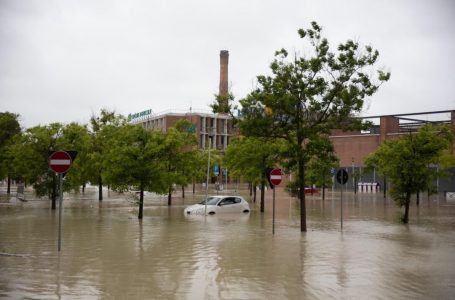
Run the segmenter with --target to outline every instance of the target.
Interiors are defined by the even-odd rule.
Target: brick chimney
[[[220,53],[220,75],[219,92],[219,96],[222,96],[227,98],[228,94],[228,68],[229,52],[226,50],[221,50]]]

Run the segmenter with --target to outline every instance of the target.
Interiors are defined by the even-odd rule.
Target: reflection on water
[[[65,200],[62,252],[57,252],[57,236],[58,212],[49,210],[47,202],[39,201],[0,206],[0,298],[17,299],[210,299],[318,299],[329,298],[422,299],[455,297],[455,205],[435,197],[422,201],[420,208],[412,207],[411,224],[407,226],[398,223],[398,209],[381,195],[344,195],[344,230],[340,231],[340,203],[338,194],[329,194],[324,202],[317,196],[307,197],[308,233],[299,233],[299,206],[296,200],[277,192],[276,231],[272,236],[271,194],[267,195],[266,214],[260,214],[258,203],[250,205],[255,208],[249,215],[183,216],[184,206],[199,201],[199,197],[173,200],[174,206],[168,209],[165,198],[148,197],[143,221],[138,221],[136,209],[124,196],[114,195],[102,202],[79,196]]]

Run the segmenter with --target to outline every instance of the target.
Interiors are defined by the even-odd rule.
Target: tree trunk
[[[195,185],[196,187],[195,182],[193,179],[193,194],[195,194]]]
[[[103,199],[103,192],[102,190],[103,186],[102,182],[102,178],[100,175],[98,178],[99,197],[99,201],[102,201]]]
[[[322,186],[322,200],[325,200],[325,188],[326,188],[325,184],[325,180],[324,178],[324,182]]]
[[[405,208],[405,212],[402,220],[404,224],[408,224],[409,218],[409,212],[410,202],[410,198],[411,194],[410,193],[406,193]]]
[[[171,206],[172,202],[172,186],[170,186],[168,190],[168,206]]]
[[[250,181],[249,186],[249,192],[250,198],[252,196],[253,192],[253,185]]]
[[[257,192],[256,189],[256,185],[253,185],[253,202],[256,203]]]
[[[184,185],[181,186],[182,192],[182,198],[185,198],[185,189]]]
[[[144,193],[144,189],[142,183],[140,186],[140,191],[139,208],[138,219],[142,220],[141,219],[143,218],[143,207]]]
[[[299,158],[298,163],[298,167],[299,171],[298,174],[298,184],[299,192],[300,206],[301,228],[301,232],[305,232],[307,231],[306,222],[306,215],[305,194],[305,183],[304,162],[302,158]]]
[[[86,184],[85,182],[82,186],[82,193],[85,193]]]
[[[56,179],[56,175],[54,173],[52,181],[51,202],[52,200],[51,208],[52,210],[56,210],[56,206],[57,190],[57,185],[58,183]]]
[[[265,185],[264,180],[261,184],[261,196],[260,211],[263,212],[264,212],[265,200]]]
[[[420,202],[420,192],[417,192],[416,197],[416,205],[419,206]]]
[[[384,198],[386,198],[386,194],[387,186],[386,187],[387,180],[386,182],[386,177],[384,176],[383,188],[384,190]]]
[[[8,173],[7,182],[7,194],[10,195],[11,191],[11,178]]]
[[[357,179],[354,175],[353,181],[354,179],[354,193],[356,196],[357,192]]]

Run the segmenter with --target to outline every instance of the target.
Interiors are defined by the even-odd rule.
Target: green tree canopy
[[[176,184],[183,186],[191,182],[191,173],[190,169],[194,166],[193,162],[196,158],[197,146],[197,139],[193,132],[191,132],[191,127],[192,123],[187,120],[178,120],[174,127],[170,127],[164,135],[163,142],[161,146],[163,149],[163,162],[166,168],[166,173],[165,180],[168,186],[168,205],[171,205],[173,185]]]
[[[293,58],[288,58],[288,51],[282,49],[275,54],[275,58],[270,67],[273,75],[262,75],[257,77],[258,87],[254,90],[244,99],[240,101],[242,108],[242,117],[239,124],[242,134],[249,136],[266,137],[284,140],[289,150],[287,159],[295,164],[298,175],[297,184],[299,191],[301,214],[301,231],[306,231],[305,186],[305,166],[314,154],[308,146],[312,140],[317,139],[320,134],[329,134],[331,129],[337,128],[346,129],[360,128],[362,124],[360,119],[353,118],[355,114],[361,111],[366,98],[372,96],[377,90],[382,82],[389,79],[390,74],[382,71],[372,72],[371,68],[377,61],[380,54],[369,45],[361,49],[358,43],[350,40],[339,45],[336,52],[331,52],[328,41],[321,35],[322,29],[316,22],[312,22],[310,30],[299,29],[298,33],[300,37],[308,42],[312,52],[305,54],[295,54]]]
[[[244,137],[240,136],[232,141],[226,150],[226,151],[223,161],[230,171],[231,176],[237,176],[242,177],[254,185],[259,184],[263,187],[265,186],[267,180],[265,172],[266,168],[276,167],[280,164],[279,157],[281,149],[279,142],[264,138],[256,137]],[[261,192],[261,212],[264,212],[264,190],[262,187]]]
[[[45,126],[36,126],[28,129],[19,137],[11,148],[15,176],[28,184],[32,184],[38,196],[49,196],[52,200],[52,209],[56,209],[56,178],[55,173],[50,170],[48,164],[49,151],[61,150],[61,140],[63,133],[63,125],[59,123],[52,123]]]
[[[83,125],[73,122],[64,126],[62,130],[62,135],[59,144],[59,149],[57,150],[77,151],[77,157],[73,162],[70,170],[65,177],[64,189],[78,192],[80,187],[84,185],[89,181],[91,164],[88,158],[92,150],[91,138],[86,125]]]
[[[138,189],[140,193],[138,218],[142,220],[143,214],[143,199],[144,191],[154,192],[164,194],[167,189],[167,184],[164,175],[166,171],[163,161],[165,154],[163,145],[164,139],[164,135],[159,131],[150,131],[138,125],[132,125],[128,124],[119,128],[116,132],[115,139],[111,140],[110,147],[105,149],[103,164],[103,175],[113,188],[119,190]]]
[[[98,185],[98,191],[99,193],[98,198],[101,202],[103,198],[102,190],[104,182],[102,175],[103,174],[104,158],[104,154],[111,144],[117,130],[126,124],[126,119],[121,115],[117,114],[113,111],[102,109],[98,116],[93,115],[90,120],[90,125],[91,129],[90,132],[92,140],[91,141],[91,151],[87,158],[87,167],[86,171],[89,176],[89,181]]]
[[[12,164],[11,152],[9,148],[14,142],[14,138],[21,133],[21,128],[18,120],[20,115],[14,113],[6,112],[0,112],[0,180],[6,177],[11,178],[13,168]],[[8,193],[9,191],[9,179],[8,181]]]
[[[392,185],[390,193],[398,206],[406,208],[402,219],[403,223],[408,223],[409,219],[409,210],[411,195],[422,191],[431,190],[433,187],[433,181],[436,177],[441,175],[445,168],[449,165],[454,164],[453,157],[449,152],[452,135],[450,128],[445,126],[436,128],[430,124],[422,128],[415,134],[411,133],[399,139],[393,140],[387,140],[372,154],[367,158],[366,164],[370,167],[376,167],[379,174],[386,176],[391,181]],[[437,165],[440,168],[433,168]]]

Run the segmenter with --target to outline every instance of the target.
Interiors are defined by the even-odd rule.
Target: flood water
[[[100,205],[94,189],[77,196],[64,195],[62,252],[57,251],[58,209],[52,212],[48,201],[20,201],[3,197],[0,203],[0,298],[5,299],[328,299],[455,299],[455,203],[445,200],[443,196],[422,197],[420,207],[412,206],[409,225],[399,224],[399,208],[380,194],[343,194],[344,230],[340,229],[340,193],[329,193],[323,202],[319,196],[307,196],[307,233],[300,233],[299,202],[277,189],[275,235],[272,234],[272,192],[267,193],[265,214],[259,212],[259,203],[250,203],[253,212],[241,215],[183,216],[185,206],[199,201],[204,195],[187,192],[185,200],[176,195],[172,206],[168,207],[166,198],[147,195],[143,221],[137,220],[137,210],[130,197],[109,193]],[[241,191],[247,200],[251,201],[246,191]]]

